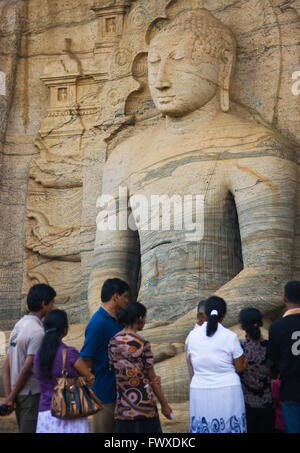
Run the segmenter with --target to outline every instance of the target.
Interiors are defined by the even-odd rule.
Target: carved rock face
[[[165,31],[161,33],[155,38],[151,42],[148,56],[149,84],[151,94],[156,107],[161,113],[169,116],[179,117],[196,110],[207,104],[216,94],[218,89],[219,71],[220,64],[215,57],[210,55],[205,51],[204,46],[200,46],[192,32],[186,31],[180,31],[177,29],[173,31]],[[195,51],[197,52],[197,60],[194,59]]]

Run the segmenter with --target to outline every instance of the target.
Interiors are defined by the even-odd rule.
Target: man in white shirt
[[[37,284],[30,288],[27,298],[27,302],[29,313],[21,318],[16,324],[13,329],[10,336],[7,356],[3,368],[3,382],[6,398],[4,402],[9,408],[8,413],[15,410],[20,433],[34,433],[36,428],[40,391],[35,377],[33,373],[33,362],[34,356],[41,344],[44,334],[44,329],[41,321],[44,316],[54,308],[54,300],[56,293],[53,288],[45,284]]]

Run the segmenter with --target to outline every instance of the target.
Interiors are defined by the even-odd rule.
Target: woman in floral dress
[[[138,302],[130,303],[118,313],[118,322],[124,329],[118,333],[110,340],[109,347],[109,354],[110,366],[115,371],[117,390],[117,399],[115,412],[116,428],[117,433],[162,433],[155,397],[155,394],[160,403],[163,415],[168,418],[172,418],[171,410],[163,394],[159,383],[159,379],[156,375],[153,366],[153,358],[150,343],[138,335],[137,332],[142,330],[146,321],[146,308]]]

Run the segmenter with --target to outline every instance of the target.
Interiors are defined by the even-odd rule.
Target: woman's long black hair
[[[131,327],[138,321],[146,315],[147,311],[146,307],[142,304],[138,302],[131,302],[127,304],[125,308],[120,310],[117,315],[117,320],[119,325],[123,327],[127,327],[129,326]]]
[[[250,307],[242,310],[239,315],[239,319],[241,324],[242,329],[246,331],[247,337],[252,340],[258,340],[261,338],[261,334],[260,327],[263,325],[261,312],[255,308]]]
[[[207,336],[213,336],[216,331],[218,327],[218,322],[225,316],[227,307],[226,306],[226,302],[221,297],[213,296],[206,299],[205,306],[205,312],[207,319],[207,323],[206,332]]]
[[[57,350],[61,342],[61,337],[65,334],[68,327],[68,320],[66,312],[64,310],[54,309],[45,316],[44,325],[45,334],[40,347],[39,352],[40,369],[41,377],[46,380],[51,379],[52,375],[52,367],[54,359],[56,355]]]

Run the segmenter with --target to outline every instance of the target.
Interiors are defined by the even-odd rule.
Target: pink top
[[[273,399],[275,403],[276,416],[275,425],[275,429],[279,430],[284,431],[284,421],[281,404],[279,391],[280,387],[280,381],[279,379],[275,379],[272,384],[272,393]]]

